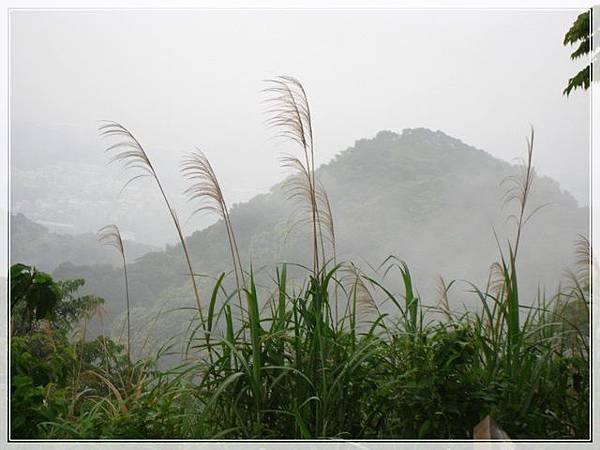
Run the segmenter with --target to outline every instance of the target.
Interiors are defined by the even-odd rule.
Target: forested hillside
[[[516,174],[517,166],[504,162],[443,133],[424,129],[408,129],[400,133],[381,131],[373,139],[361,139],[316,172],[328,192],[335,222],[338,260],[352,259],[376,267],[390,254],[408,262],[425,303],[436,302],[436,284],[439,277],[485,283],[492,263],[497,260],[498,248],[494,232],[502,245],[510,238],[514,226],[506,220],[514,211],[514,206],[505,205],[506,177]],[[525,227],[521,261],[519,267],[523,302],[532,302],[540,285],[551,291],[557,287],[564,272],[573,262],[573,246],[579,234],[588,235],[588,209],[581,206],[552,179],[537,176],[530,200],[531,207],[543,206]],[[260,268],[284,261],[305,264],[311,260],[307,226],[301,223],[283,182],[246,203],[234,205],[230,213],[243,264],[252,264],[260,279]],[[180,245],[148,254],[129,265],[131,302],[142,311],[163,307],[167,304],[191,304],[192,298]],[[87,264],[65,263],[56,268],[54,275],[60,279],[85,278],[87,291],[105,298],[109,317],[122,310],[123,286],[121,269],[96,265],[96,260],[91,259]],[[188,240],[194,268],[198,273],[214,276],[231,270],[224,225],[221,221],[191,235]],[[458,295],[456,307],[477,305],[476,299]],[[203,278],[200,282],[206,291],[212,282]]]

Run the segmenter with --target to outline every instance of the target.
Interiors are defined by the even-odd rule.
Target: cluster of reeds
[[[329,260],[326,254],[326,242],[332,246],[332,259],[335,264],[335,233],[330,201],[322,184],[316,177],[313,134],[310,108],[304,87],[297,79],[287,76],[281,76],[268,81],[269,87],[263,90],[271,96],[266,100],[269,104],[267,125],[279,129],[278,136],[298,143],[302,150],[302,157],[284,155],[281,159],[283,167],[292,169],[294,176],[290,177],[288,184],[289,198],[297,202],[300,209],[299,223],[310,223],[313,233],[313,275],[320,276],[321,269],[326,267]],[[204,212],[215,213],[225,224],[235,280],[240,316],[243,322],[246,308],[242,299],[246,286],[245,274],[227,204],[216,174],[206,155],[197,148],[185,157],[181,165],[181,173],[191,183],[184,193],[190,201],[200,204],[193,213]],[[122,191],[131,183],[143,177],[150,177],[155,181],[175,226],[187,265],[202,329],[206,327],[201,298],[192,264],[190,253],[175,210],[172,206],[148,154],[137,138],[124,126],[115,122],[108,122],[99,128],[102,137],[115,137],[120,140],[107,148],[106,152],[114,154],[109,162],[119,162],[126,169],[134,172],[124,185]],[[117,225],[110,225],[99,230],[99,238],[105,244],[114,246],[122,256],[125,275],[127,309],[129,318],[129,300],[123,243]],[[128,318],[128,345],[130,345],[130,327]]]
[[[189,252],[179,223],[146,152],[132,134],[119,124],[104,125],[102,133],[125,138],[108,149],[119,151],[113,159],[142,172],[132,177],[149,176],[156,181],[178,232],[194,289],[200,319],[187,337],[185,354],[198,356],[164,372],[142,365],[134,381],[114,383],[104,396],[91,395],[84,389],[72,400],[78,413],[43,425],[48,437],[93,438],[470,438],[472,427],[490,412],[513,438],[587,438],[589,431],[589,355],[586,335],[563,312],[576,298],[588,307],[589,244],[580,243],[580,270],[573,274],[573,288],[548,299],[540,292],[537,305],[524,306],[519,293],[517,255],[525,224],[539,208],[530,209],[528,202],[534,179],[532,131],[521,176],[508,179],[507,201],[517,204],[515,236],[492,267],[490,282],[484,290],[470,283],[469,290],[481,301],[481,310],[456,312],[450,303],[447,293],[459,283],[441,281],[439,307],[426,307],[418,295],[407,263],[390,256],[373,274],[367,274],[351,263],[338,264],[335,260],[335,236],[329,199],[315,175],[315,160],[311,114],[304,87],[294,78],[280,77],[269,82],[269,124],[301,147],[301,156],[285,155],[281,163],[296,172],[289,182],[290,198],[299,200],[311,229],[312,265],[301,288],[292,287],[286,265],[277,266],[271,288],[258,288],[252,269],[243,269],[231,220],[218,179],[206,156],[200,150],[187,156],[181,170],[191,183],[185,194],[199,204],[198,211],[213,211],[222,219],[227,232],[235,282],[234,293],[226,288],[227,273],[221,274],[202,305]],[[113,227],[104,230],[104,240],[117,246],[126,266],[120,233]],[[398,295],[385,287],[384,278],[398,276],[404,288]],[[241,316],[237,323],[231,303],[237,297]],[[331,243],[332,254],[326,253],[326,242]],[[443,321],[431,313],[442,313]],[[343,303],[338,312],[338,296]]]

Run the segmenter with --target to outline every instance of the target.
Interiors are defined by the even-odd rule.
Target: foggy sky
[[[530,122],[536,129],[535,164],[539,173],[556,179],[583,204],[588,204],[589,96],[577,90],[569,99],[561,95],[566,83],[584,64],[569,59],[572,49],[562,46],[562,40],[578,11],[272,11],[137,11],[41,12],[13,11],[11,15],[11,122],[60,131],[83,145],[61,157],[104,164],[103,143],[97,136],[98,120],[113,119],[130,128],[147,148],[177,205],[184,204],[180,196],[183,184],[176,170],[183,154],[198,145],[211,160],[230,203],[241,202],[267,189],[285,176],[277,157],[290,147],[269,139],[273,133],[265,127],[263,80],[282,74],[299,77],[307,89],[313,113],[317,163],[323,163],[361,138],[370,138],[383,129],[401,132],[404,128],[425,127],[441,131],[508,161],[525,154],[525,140]]]

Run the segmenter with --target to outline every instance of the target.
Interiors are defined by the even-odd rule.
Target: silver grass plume
[[[282,166],[291,169],[296,172],[296,176],[291,178],[287,185],[290,197],[303,203],[308,211],[308,220],[312,226],[313,270],[316,275],[320,272],[320,267],[326,264],[324,245],[323,221],[322,217],[324,213],[320,205],[325,197],[320,191],[324,190],[318,184],[315,175],[314,148],[311,112],[305,89],[297,79],[289,76],[280,76],[267,81],[270,86],[263,90],[271,96],[265,101],[269,106],[267,110],[268,118],[266,122],[269,127],[279,130],[276,137],[295,142],[302,150],[302,156],[285,155],[281,161]],[[329,233],[331,240],[335,236]]]
[[[447,283],[441,275],[439,275],[437,281],[438,306],[450,321],[454,320],[453,319],[452,314],[450,307],[448,293],[450,289],[454,283],[454,280],[449,283]]]
[[[121,140],[108,147],[105,151],[113,155],[109,163],[116,162],[120,164],[127,170],[131,170],[133,173],[132,177],[125,183],[122,190],[130,184],[138,179],[145,177],[150,177],[156,182],[176,229],[184,254],[189,274],[191,280],[196,303],[201,323],[204,328],[204,320],[203,316],[200,296],[191,262],[189,251],[185,238],[176,213],[169,200],[152,163],[147,153],[139,141],[129,130],[119,123],[105,120],[105,124],[98,129],[101,137],[113,137]]]
[[[181,171],[184,176],[191,184],[184,192],[187,197],[189,202],[194,201],[199,203],[198,208],[194,210],[193,214],[200,212],[205,212],[216,213],[224,222],[226,228],[236,282],[240,311],[243,320],[243,307],[241,297],[241,290],[246,287],[245,279],[242,267],[237,244],[229,213],[225,199],[217,177],[208,159],[204,153],[198,149],[188,154],[181,165]]]
[[[98,239],[102,245],[114,247],[121,256],[124,274],[126,300],[127,328],[127,352],[128,360],[131,361],[131,335],[130,312],[130,300],[128,282],[127,264],[123,242],[119,228],[115,225],[110,224],[102,228],[98,231]]]
[[[379,312],[376,302],[363,278],[363,274],[359,268],[352,262],[343,263],[340,269],[342,276],[340,281],[349,300],[346,309],[345,316],[352,317],[353,313],[352,311],[353,305],[356,305],[356,310],[362,314],[375,313]]]
[[[501,185],[509,185],[504,195],[504,205],[514,202],[518,204],[518,213],[509,215],[508,220],[513,220],[516,225],[516,236],[513,248],[515,260],[518,251],[523,227],[537,212],[549,204],[542,204],[530,211],[527,210],[529,200],[536,174],[533,166],[534,130],[532,126],[530,128],[530,136],[526,138],[527,150],[527,158],[521,161],[518,173],[507,177],[502,180]]]

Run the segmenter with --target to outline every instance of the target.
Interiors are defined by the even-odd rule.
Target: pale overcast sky
[[[569,61],[570,50],[562,45],[563,37],[578,11],[318,11],[261,11],[106,11],[72,12],[14,11],[11,15],[11,43],[12,123],[57,130],[83,144],[76,159],[89,158],[90,162],[105,161],[96,130],[100,119],[117,120],[133,130],[156,160],[161,174],[179,188],[176,168],[183,153],[199,145],[209,156],[232,204],[266,190],[284,176],[277,159],[281,149],[264,125],[263,80],[281,74],[294,75],[304,83],[312,105],[318,162],[325,162],[360,139],[373,137],[378,131],[422,127],[440,130],[506,160],[524,155],[529,123],[535,125],[537,146],[535,160],[539,173],[555,178],[582,203],[588,204],[589,98],[580,91],[567,98],[561,94],[567,79],[579,70],[583,63]]]

